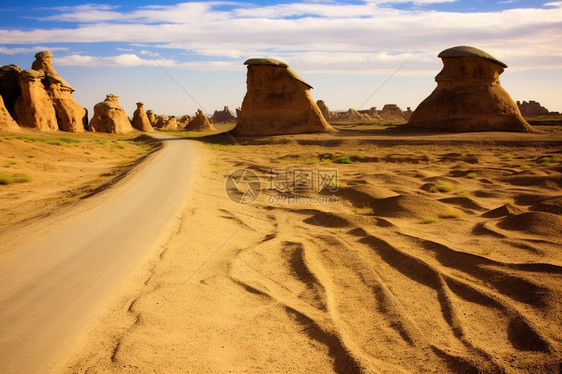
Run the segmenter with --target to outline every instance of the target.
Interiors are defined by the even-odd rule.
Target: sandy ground
[[[143,279],[123,285],[122,296],[90,330],[88,341],[60,371],[71,373],[129,372],[134,373],[429,373],[456,372],[553,373],[562,368],[562,163],[562,137],[558,135],[523,134],[401,135],[342,133],[335,135],[305,135],[242,140],[243,145],[230,145],[227,137],[198,139],[195,177],[178,230],[147,265]],[[225,193],[226,175],[238,168],[250,168],[260,176],[262,192],[252,204],[234,204]],[[304,178],[284,189],[281,169],[319,171],[338,170],[338,180],[327,180],[321,192]],[[347,156],[352,164],[335,163],[339,158]]]
[[[177,225],[176,213],[182,209],[191,176],[192,148],[187,141],[163,135],[162,148],[108,189],[77,204],[60,209],[47,217],[30,221],[24,226],[0,236],[0,373],[47,373],[79,343],[87,329],[115,298],[125,281],[135,277],[137,269],[154,256],[159,244],[167,240]]]
[[[73,203],[112,184],[114,179],[119,177],[151,150],[147,144],[132,140],[143,134],[139,132],[123,135],[92,133],[67,133],[61,132],[43,133],[23,128],[16,132],[0,132],[0,178],[18,176],[28,177],[27,182],[4,185],[0,182],[0,234],[8,230],[13,230],[15,225],[40,217],[48,215],[58,210],[61,206]]]

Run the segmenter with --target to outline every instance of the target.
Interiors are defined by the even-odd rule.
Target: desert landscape
[[[436,87],[414,110],[387,103],[382,109],[331,111],[323,100],[313,100],[310,84],[285,62],[268,56],[246,59],[246,93],[235,115],[227,106],[210,116],[202,109],[180,116],[157,114],[139,101],[130,118],[115,94],[109,94],[89,112],[73,99],[74,88],[54,70],[49,50],[38,52],[30,70],[11,65],[0,67],[0,284],[0,371],[10,373],[556,373],[562,371],[562,123],[559,112],[551,112],[536,101],[514,101],[499,80],[508,65],[476,47],[456,46],[441,51],[442,70],[435,75]]]

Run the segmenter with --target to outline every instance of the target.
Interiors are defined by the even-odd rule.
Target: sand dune
[[[432,372],[549,373],[560,371],[562,343],[562,273],[561,171],[557,164],[539,164],[540,156],[562,154],[560,143],[524,146],[510,134],[494,143],[455,143],[460,137],[428,144],[401,138],[398,146],[368,138],[334,142],[331,136],[316,140],[309,136],[269,139],[242,146],[198,146],[201,167],[177,234],[163,247],[159,257],[153,260],[144,285],[135,288],[98,323],[89,341],[66,367],[66,372],[170,372],[221,373],[225,372],[320,373],[428,373]],[[270,168],[337,168],[340,176],[338,191],[321,193],[321,197],[335,195],[337,202],[320,204],[267,202],[274,193],[265,191],[252,205],[233,204],[224,193],[224,177],[233,169],[250,166],[257,171],[265,185]],[[343,155],[359,155],[352,165],[329,163]],[[282,149],[266,144],[284,142]]]

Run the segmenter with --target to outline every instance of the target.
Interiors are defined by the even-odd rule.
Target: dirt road
[[[164,147],[148,159],[140,168],[108,190],[63,213],[40,220],[0,240],[0,373],[45,373],[52,369],[85,334],[88,324],[100,313],[122,283],[158,248],[158,244],[167,238],[175,221],[175,215],[183,205],[190,180],[193,147],[188,141],[157,135],[164,141]]]

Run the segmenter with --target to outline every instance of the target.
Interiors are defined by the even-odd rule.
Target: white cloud
[[[26,53],[38,52],[46,50],[55,51],[67,51],[70,49],[67,47],[50,47],[40,46],[26,47],[12,48],[0,46],[0,54],[10,55]]]
[[[56,8],[59,14],[47,18],[79,23],[68,28],[39,28],[31,30],[0,29],[0,39],[4,43],[22,44],[53,43],[126,42],[131,49],[119,50],[127,53],[114,56],[88,56],[73,54],[59,58],[65,64],[102,64],[106,66],[133,66],[154,64],[153,58],[157,58],[169,66],[190,69],[206,69],[210,66],[217,68],[232,69],[245,58],[257,56],[279,56],[307,71],[316,72],[336,71],[340,72],[391,71],[408,55],[414,56],[407,65],[416,69],[404,70],[403,74],[424,74],[441,64],[435,56],[442,50],[455,45],[471,45],[483,49],[517,69],[551,68],[557,65],[562,67],[562,15],[561,2],[547,2],[548,8],[513,9],[504,11],[480,13],[460,13],[416,10],[412,11],[394,9],[380,4],[407,2],[403,0],[372,0],[353,5],[334,1],[295,2],[270,6],[260,6],[234,2],[194,2],[165,6],[142,7],[131,11],[122,11],[117,6],[87,5]],[[213,62],[179,61],[165,60],[162,56],[175,53],[174,49],[182,50],[189,54],[214,58]],[[418,0],[416,4],[447,2],[454,0]],[[0,52],[5,54],[21,49],[2,46]],[[143,49],[131,54],[135,47]]]
[[[164,59],[143,59],[134,54],[123,54],[112,56],[100,57],[102,56],[94,56],[73,54],[54,58],[54,64],[64,66],[76,66],[99,67],[122,67],[145,66],[175,66],[176,62]]]

